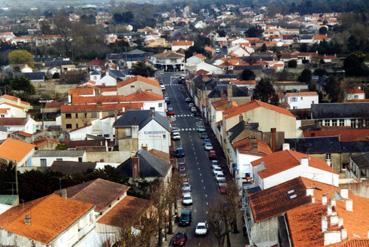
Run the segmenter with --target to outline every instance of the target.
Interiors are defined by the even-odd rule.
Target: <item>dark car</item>
[[[186,233],[182,232],[179,232],[177,233],[173,236],[171,242],[173,247],[174,246],[183,246],[185,245],[187,241],[187,237]]]
[[[185,156],[184,149],[181,147],[179,147],[175,150],[174,155],[176,158],[183,158]]]
[[[214,150],[210,150],[208,153],[208,157],[210,161],[211,160],[217,159],[216,152]]]
[[[203,145],[208,144],[206,143],[211,143],[210,139],[208,138],[204,138],[203,141]]]
[[[192,220],[192,214],[191,210],[182,210],[179,220],[178,225],[181,226],[189,226],[191,224]]]
[[[200,132],[200,138],[203,139],[207,139],[208,137],[207,133],[206,132],[202,132],[201,134]]]
[[[175,113],[173,107],[168,107],[167,112],[167,116],[171,116],[175,115]]]

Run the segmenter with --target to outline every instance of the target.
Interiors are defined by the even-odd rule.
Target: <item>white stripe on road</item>
[[[204,183],[204,181],[205,180],[201,179],[201,182]]]
[[[205,195],[206,199],[208,196],[206,193]]]

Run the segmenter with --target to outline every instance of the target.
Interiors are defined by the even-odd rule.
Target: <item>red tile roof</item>
[[[264,157],[252,162],[252,166],[256,166],[262,163],[264,164],[265,168],[257,173],[261,178],[265,178],[279,173],[300,165],[300,160],[303,158],[309,158],[309,166],[322,170],[334,173],[333,172],[333,169],[329,166],[321,159],[314,157],[309,156],[305,154],[290,150],[285,150],[270,154]]]
[[[27,118],[0,118],[0,126],[21,126],[26,124],[27,120]]]
[[[93,87],[79,87],[75,88],[69,89],[68,94],[71,95],[93,95],[95,92],[95,88]]]
[[[230,80],[231,85],[232,84],[239,85],[256,85],[256,80],[242,80],[237,79],[233,80]]]
[[[231,145],[241,153],[258,155],[263,156],[268,155],[272,153],[272,151],[268,144],[265,143],[261,141],[257,141],[252,139],[244,138],[244,139],[237,141]]]
[[[122,111],[123,107],[125,110],[130,109],[140,109],[144,106],[143,105],[142,103],[123,103],[119,104],[113,104],[93,105],[63,105],[61,108],[61,112],[63,113],[84,112],[98,112],[117,111]]]
[[[228,99],[223,99],[216,101],[212,102],[212,104],[215,110],[220,111],[230,108],[235,107],[239,106],[238,105],[236,101],[233,101],[229,102]]]
[[[7,160],[12,161],[17,161],[17,162],[21,161],[29,154],[34,150],[35,146],[26,142],[11,138],[7,138],[0,146],[0,157]]]
[[[254,100],[254,101],[249,102],[238,106],[238,107],[231,108],[224,111],[223,114],[224,118],[227,119],[255,109],[261,107],[265,108],[269,110],[277,112],[285,115],[291,117],[295,118],[295,116],[289,111],[283,108],[266,103],[258,100]]]
[[[310,91],[306,92],[294,92],[286,93],[285,96],[287,97],[291,97],[296,96],[294,97],[298,96],[296,97],[305,96],[318,96],[317,92],[313,91]]]
[[[86,203],[71,199],[66,199],[54,194],[13,207],[1,215],[0,220],[0,228],[4,229],[9,232],[11,232],[42,243],[47,244],[51,243],[55,238],[65,231],[93,208],[93,204]],[[31,216],[31,224],[27,225],[23,222],[26,215]]]
[[[195,43],[193,41],[185,40],[176,40],[178,41],[174,41],[170,44],[172,44],[172,46],[191,46]]]
[[[365,94],[364,90],[356,88],[352,88],[354,89],[348,89],[347,92],[349,94]]]
[[[369,129],[354,129],[348,128],[334,129],[330,129],[326,128],[328,129],[316,130],[308,130],[303,132],[304,137],[312,137],[333,136],[339,136],[339,140],[342,142],[359,141],[368,141],[369,139]]]
[[[117,83],[117,88],[119,88],[130,84],[134,82],[138,81],[154,86],[159,88],[160,86],[160,85],[159,81],[153,78],[151,78],[140,76],[135,76],[124,80]]]

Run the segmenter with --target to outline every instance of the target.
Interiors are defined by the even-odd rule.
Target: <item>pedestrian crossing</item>
[[[181,132],[185,132],[196,131],[196,128],[179,128],[180,133]]]
[[[171,116],[176,118],[181,117],[192,117],[195,115],[193,114],[177,114],[173,116]]]

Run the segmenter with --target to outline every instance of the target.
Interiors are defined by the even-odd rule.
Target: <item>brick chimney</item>
[[[271,128],[271,147],[273,152],[275,152],[277,147],[277,143],[276,128]]]
[[[135,156],[133,157],[131,157],[131,161],[132,177],[135,178],[139,178],[140,176],[140,166],[139,157]]]

